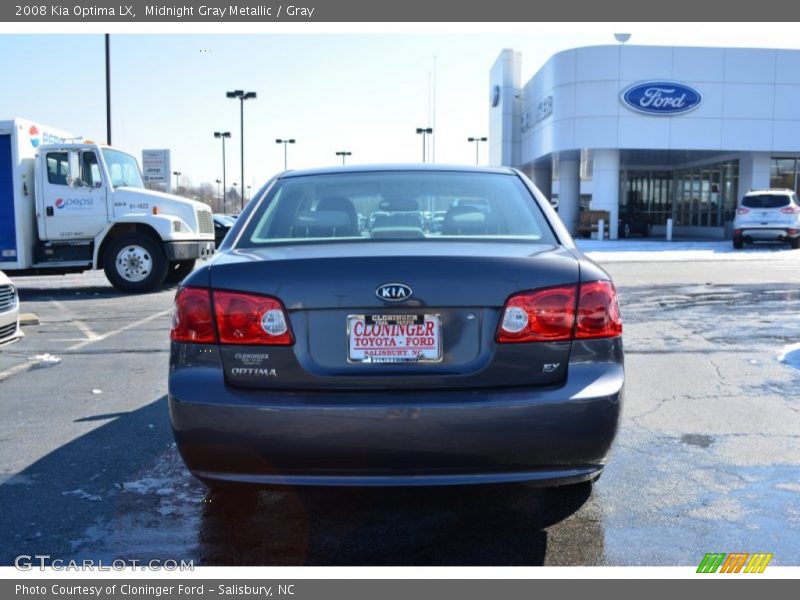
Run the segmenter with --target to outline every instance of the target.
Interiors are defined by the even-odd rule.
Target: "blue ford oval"
[[[258,192],[232,228],[214,259],[188,276],[176,293],[170,354],[169,407],[177,446],[191,473],[210,486],[261,485],[403,486],[527,482],[539,485],[565,485],[599,477],[617,431],[624,385],[622,326],[616,292],[608,274],[579,252],[548,201],[521,172],[511,169],[422,165],[335,168],[282,173]]]
[[[696,90],[688,86],[675,82],[654,81],[635,84],[624,91],[622,95],[623,104],[638,112],[654,115],[671,115],[684,113],[693,110],[699,106],[702,100],[702,95]]]

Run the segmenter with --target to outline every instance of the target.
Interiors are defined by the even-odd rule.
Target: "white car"
[[[740,249],[747,243],[752,243],[758,241],[772,241],[789,243],[794,250],[800,248],[800,203],[795,193],[790,190],[762,190],[748,192],[743,198],[737,209],[733,224],[733,248]]]
[[[16,288],[4,273],[0,270],[0,346],[3,346],[19,339],[24,335],[19,325],[19,302]]]

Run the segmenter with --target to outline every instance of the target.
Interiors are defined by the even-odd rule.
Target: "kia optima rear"
[[[168,403],[178,448],[192,474],[209,484],[409,486],[526,481],[548,486],[596,479],[601,472],[617,430],[623,392],[622,326],[615,289],[607,273],[580,253],[547,201],[524,176],[513,169],[414,167],[356,167],[284,173],[270,181],[251,201],[213,260],[187,277],[176,294],[171,347]],[[444,215],[436,225],[428,215]]]

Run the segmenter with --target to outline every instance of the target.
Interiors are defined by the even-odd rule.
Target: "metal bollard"
[[[668,241],[672,241],[673,231],[673,221],[672,217],[667,219],[666,228],[666,240]]]
[[[598,240],[602,241],[604,239],[605,231],[604,232],[605,226],[604,219],[599,219],[597,224],[597,228]]]

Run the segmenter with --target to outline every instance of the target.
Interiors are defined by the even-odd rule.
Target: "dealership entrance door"
[[[729,238],[737,200],[739,169],[738,159],[703,165],[671,169],[661,168],[622,168],[620,174],[620,214],[639,214],[644,216],[653,224],[654,235],[664,235],[668,218],[673,218],[675,235],[705,238]]]

